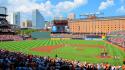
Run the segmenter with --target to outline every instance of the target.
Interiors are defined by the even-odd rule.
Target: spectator
[[[111,66],[110,64],[106,63],[95,64],[89,63],[85,63],[87,62],[82,63],[78,61],[73,61],[65,59],[57,58],[59,57],[55,58],[45,57],[41,57],[30,55],[26,55],[22,53],[18,52],[12,52],[4,50],[0,50],[0,70],[117,70],[123,68],[121,69],[125,70],[125,65],[121,66],[123,67],[119,66]]]

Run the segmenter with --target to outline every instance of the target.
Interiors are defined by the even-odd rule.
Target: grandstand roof
[[[0,14],[0,16],[5,17],[9,15],[4,14]]]

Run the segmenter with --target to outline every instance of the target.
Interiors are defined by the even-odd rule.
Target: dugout
[[[51,32],[32,32],[31,34],[31,38],[36,39],[50,39],[51,38],[50,35]]]

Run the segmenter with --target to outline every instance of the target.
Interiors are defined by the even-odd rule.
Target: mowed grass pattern
[[[123,60],[125,57],[125,52],[122,51],[115,47],[110,44],[106,43],[105,41],[101,41],[87,40],[32,40],[30,41],[25,41],[15,42],[17,41],[9,42],[0,42],[0,49],[4,49],[6,50],[18,52],[22,52],[26,54],[29,54],[41,56],[46,56],[55,57],[56,53],[58,56],[59,57],[67,59],[76,60],[82,61],[84,62],[84,61],[92,63],[98,63],[107,62],[113,65],[122,65],[123,61]],[[106,47],[107,51],[110,56],[119,56],[120,58],[121,59],[108,58],[110,59],[104,58],[105,59],[99,58],[95,57],[98,56],[99,56],[101,52],[101,49],[97,47],[94,47],[96,48],[86,46],[80,47],[81,51],[80,49],[79,51],[77,46],[71,46],[67,45],[68,44],[78,44],[93,45],[101,45]],[[33,51],[31,49],[33,48],[46,46],[57,45],[59,44],[66,44],[64,47],[59,48],[54,50],[50,53],[44,52],[40,51],[42,52]]]

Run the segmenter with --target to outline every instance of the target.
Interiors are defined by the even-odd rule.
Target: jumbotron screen
[[[66,26],[52,26],[52,32],[55,33],[65,33],[66,31]]]
[[[53,23],[52,29],[52,33],[67,33],[68,25],[68,20],[54,20]]]

